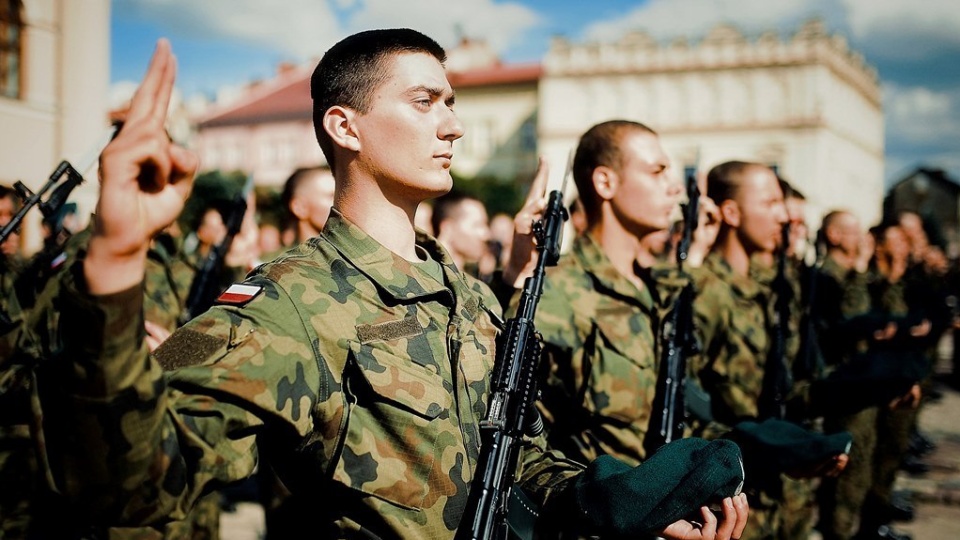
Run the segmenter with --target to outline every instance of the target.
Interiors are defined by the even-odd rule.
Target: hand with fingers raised
[[[145,76],[132,99],[126,120],[115,138],[103,151],[100,157],[100,194],[97,206],[95,228],[84,264],[84,273],[90,294],[103,295],[126,290],[143,280],[147,250],[152,237],[175,220],[180,213],[191,190],[198,163],[196,155],[170,141],[164,126],[176,73],[176,61],[168,41],[162,38],[158,42]]]

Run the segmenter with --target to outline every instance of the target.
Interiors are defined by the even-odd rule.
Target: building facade
[[[61,160],[66,159],[80,168],[80,161],[88,161],[98,153],[97,142],[102,140],[108,123],[110,36],[110,0],[0,0],[0,111],[0,183],[10,185],[19,180],[35,191],[43,186]],[[97,194],[97,183],[89,171],[84,171],[89,180],[75,190],[71,199],[77,202],[82,215],[87,215],[94,207]],[[41,245],[40,212],[34,211],[27,215],[22,232],[23,248],[29,253]]]
[[[544,60],[544,73],[540,83],[538,139],[540,150],[554,163],[561,163],[586,127],[605,120],[619,118],[640,121],[658,132],[678,174],[691,165],[704,172],[716,164],[733,159],[762,162],[773,166],[808,198],[808,223],[815,224],[829,209],[849,208],[866,223],[875,223],[880,217],[883,195],[884,135],[880,91],[876,73],[857,54],[849,50],[843,37],[827,35],[821,22],[811,20],[787,41],[768,33],[751,42],[731,26],[717,26],[696,45],[682,40],[662,46],[643,33],[629,34],[617,42],[575,44],[555,38]]]

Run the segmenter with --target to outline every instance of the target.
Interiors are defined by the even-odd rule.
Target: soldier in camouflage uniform
[[[681,191],[679,183],[668,175],[669,161],[655,132],[643,124],[627,121],[609,121],[591,127],[581,138],[573,161],[573,175],[586,215],[587,229],[575,239],[572,249],[548,275],[535,323],[544,340],[542,399],[539,405],[547,427],[549,444],[585,464],[607,453],[636,466],[648,456],[644,442],[651,417],[661,351],[660,335],[667,310],[686,281],[675,275],[665,277],[658,285],[653,269],[640,267],[637,260],[644,237],[669,229],[672,212],[676,209]]]
[[[102,181],[96,232],[79,262],[64,277],[61,301],[66,354],[75,361],[56,363],[47,380],[58,389],[46,397],[48,438],[59,485],[94,522],[149,522],[183,517],[198,497],[216,487],[251,475],[261,452],[294,492],[313,496],[319,537],[450,538],[459,526],[480,448],[479,420],[485,413],[496,335],[496,301],[487,287],[459,272],[433,238],[415,236],[412,220],[419,201],[449,190],[451,145],[463,132],[452,109],[453,95],[442,66],[444,52],[434,41],[412,30],[381,30],[359,33],[336,44],[320,62],[312,81],[318,139],[337,177],[337,204],[321,235],[257,271],[221,296],[220,304],[176,332],[149,359],[142,336],[142,287],[147,239],[179,214],[197,166],[196,156],[170,143],[161,130],[176,68],[167,42],[161,41],[122,131],[101,155]],[[519,484],[544,508],[538,523],[555,526],[597,518],[582,507],[579,489],[590,486],[602,491],[606,483],[582,473],[583,467],[534,442],[522,451]],[[724,501],[722,525],[710,515],[701,531],[674,528],[677,538],[729,538],[743,528],[744,516],[729,498]],[[624,476],[628,489],[639,490],[637,467]],[[638,530],[629,513],[614,531]]]
[[[875,240],[875,253],[866,275],[866,285],[872,310],[881,312],[896,321],[880,343],[897,356],[896,362],[927,365],[923,352],[926,339],[931,330],[931,322],[923,314],[912,311],[907,299],[908,291],[905,276],[908,267],[909,247],[905,234],[899,226],[883,225],[870,230]],[[910,392],[889,406],[882,406],[877,409],[876,445],[873,457],[872,481],[864,503],[858,537],[870,538],[874,537],[909,540],[909,536],[896,532],[887,525],[892,519],[892,494],[897,472],[908,450],[910,436],[921,394],[920,384],[916,384]]]
[[[693,434],[711,438],[723,436],[741,421],[766,417],[770,413],[762,410],[760,404],[766,393],[764,388],[765,370],[772,344],[775,298],[770,283],[775,272],[763,264],[778,247],[781,228],[787,218],[777,177],[769,168],[758,164],[733,161],[716,166],[708,173],[707,194],[719,207],[721,226],[717,241],[701,267],[692,271],[698,295],[694,304],[701,352],[690,364],[690,374],[711,397],[713,420],[699,422]],[[768,457],[748,455],[744,456],[748,472],[747,492],[752,510],[744,538],[776,538],[782,523],[782,482],[750,475],[750,469]],[[807,471],[793,471],[792,476],[799,477],[838,472],[846,462],[846,455],[835,455]],[[785,344],[785,358],[797,353],[798,342],[794,338]]]

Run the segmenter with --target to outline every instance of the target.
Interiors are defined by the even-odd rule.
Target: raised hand
[[[145,77],[133,97],[127,117],[121,130],[100,156],[100,195],[97,207],[96,225],[84,264],[84,271],[90,293],[103,295],[124,290],[140,282],[143,277],[147,250],[152,237],[175,220],[180,213],[189,194],[198,165],[198,159],[193,153],[173,143],[167,134],[164,125],[176,74],[176,60],[166,39],[160,39],[157,45]]]
[[[514,219],[514,235],[510,255],[503,273],[503,280],[517,288],[523,287],[523,280],[531,275],[536,265],[537,255],[535,248],[535,239],[533,233],[533,224],[542,217],[548,201],[546,192],[546,188],[549,174],[549,166],[542,156],[539,161],[537,171],[521,210],[517,213]]]

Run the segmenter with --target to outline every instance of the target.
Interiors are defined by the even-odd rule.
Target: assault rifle
[[[680,292],[664,325],[664,343],[658,378],[654,410],[661,410],[659,416],[654,416],[645,443],[650,454],[659,447],[683,436],[686,416],[685,391],[686,358],[695,353],[697,347],[694,332],[694,321],[693,302],[695,295],[693,283],[689,281]],[[676,258],[678,273],[682,273],[699,219],[699,191],[695,168],[687,168],[686,180],[687,203],[681,206],[683,213],[683,230],[676,249]]]
[[[561,189],[550,192],[543,218],[533,226],[539,255],[533,275],[525,280],[516,315],[508,321],[498,343],[487,416],[480,424],[482,443],[478,465],[471,488],[467,506],[469,512],[464,515],[457,537],[475,540],[506,539],[510,530],[507,517],[511,504],[511,496],[522,496],[512,491],[525,435],[532,437],[542,432],[543,424],[534,404],[538,396],[536,373],[542,347],[534,325],[536,309],[543,289],[546,267],[556,265],[559,258],[563,223],[568,218]],[[564,182],[570,173],[569,165]]]
[[[221,291],[221,278],[225,264],[226,256],[233,242],[234,237],[239,233],[247,210],[247,199],[253,188],[253,176],[249,175],[243,189],[234,198],[230,205],[227,215],[223,216],[227,231],[223,239],[213,247],[201,263],[199,268],[192,282],[180,323],[184,324],[204,312],[212,306]]]
[[[13,232],[18,230],[26,214],[35,206],[39,207],[45,219],[52,221],[58,217],[61,209],[71,193],[84,179],[82,174],[93,166],[96,162],[102,149],[112,138],[117,128],[110,128],[101,140],[89,154],[78,161],[81,167],[75,168],[69,161],[64,160],[56,167],[46,183],[37,192],[33,192],[22,181],[17,181],[13,186],[21,200],[22,206],[9,222],[0,229],[0,243],[4,242]],[[50,188],[54,190],[47,199],[43,201],[43,197]]]
[[[764,380],[758,406],[758,411],[761,419],[771,418],[784,419],[786,414],[785,399],[792,382],[786,359],[786,342],[789,330],[790,306],[794,293],[786,275],[789,241],[790,225],[788,221],[781,227],[781,241],[777,261],[777,271],[772,286],[772,290],[775,297],[775,313],[773,319],[772,343],[764,368]]]

